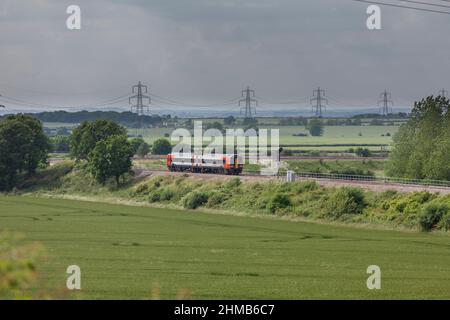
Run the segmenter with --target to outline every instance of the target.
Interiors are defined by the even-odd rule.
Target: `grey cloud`
[[[447,71],[450,66],[448,33],[450,24],[447,16],[389,8],[382,8],[383,31],[368,31],[365,27],[365,6],[348,0],[145,0],[123,1],[115,0],[83,1],[30,0],[5,1],[0,6],[0,69],[2,73],[0,92],[30,100],[63,105],[83,104],[124,94],[134,82],[141,80],[151,85],[153,91],[164,96],[196,103],[223,101],[237,96],[244,85],[254,86],[258,95],[274,100],[308,97],[314,87],[320,85],[329,90],[330,94],[344,104],[369,106],[376,101],[379,92],[387,87],[398,104],[409,104],[419,97],[449,86]],[[81,5],[83,24],[81,31],[68,31],[65,27],[65,7],[74,3]]]

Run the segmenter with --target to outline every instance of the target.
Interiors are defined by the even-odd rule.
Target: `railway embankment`
[[[254,215],[335,223],[348,223],[368,226],[429,231],[446,231],[450,229],[450,195],[430,190],[421,190],[406,192],[392,188],[374,191],[355,184],[342,185],[324,181],[302,180],[288,183],[279,178],[258,177],[250,176],[234,177],[215,175],[176,173],[147,170],[137,171],[135,175],[130,175],[119,188],[113,182],[102,185],[93,180],[83,167],[69,162],[65,162],[53,166],[40,172],[32,179],[24,181],[13,193],[40,196],[66,197],[108,202],[112,199],[128,204],[195,210],[202,210],[233,214]]]

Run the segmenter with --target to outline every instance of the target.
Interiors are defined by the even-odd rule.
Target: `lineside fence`
[[[425,186],[429,186],[450,187],[450,181],[438,180],[416,179],[401,178],[389,177],[381,177],[366,175],[335,174],[329,173],[322,173],[300,172],[294,172],[296,177],[303,178],[319,179],[336,180],[354,181],[365,182],[376,182],[388,184],[418,185]],[[287,171],[283,170],[285,172],[279,172],[285,174]]]

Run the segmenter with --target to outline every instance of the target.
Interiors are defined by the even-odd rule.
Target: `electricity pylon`
[[[446,98],[448,95],[448,91],[444,89],[443,89],[439,91],[439,96]]]
[[[328,100],[325,96],[325,90],[324,90],[319,87],[317,87],[319,88],[313,91],[313,96],[310,100],[310,102],[312,106],[312,110],[315,114],[317,117],[322,118],[323,114],[323,110],[326,106],[328,104]]]
[[[380,94],[381,101],[380,99],[378,102],[379,107],[381,104],[381,112],[382,116],[386,116],[391,113],[392,113],[392,108],[388,106],[391,105],[393,106],[393,102],[391,99],[391,93],[387,92],[387,90],[384,91],[384,92]]]
[[[246,89],[242,91],[242,97],[244,97],[244,99],[239,100],[239,106],[241,106],[241,103],[245,102],[245,107],[240,109],[242,113],[242,109],[246,110],[245,111],[245,118],[252,118],[252,113],[256,114],[256,106],[258,106],[258,102],[255,98],[254,100],[255,95],[255,91],[250,89],[250,87],[247,87]],[[255,107],[251,107],[253,102],[255,106]]]
[[[138,116],[144,116],[144,115],[149,113],[149,106],[143,103],[144,99],[148,100],[148,104],[151,104],[151,100],[150,96],[143,94],[144,89],[145,90],[144,94],[148,92],[148,88],[146,85],[142,85],[140,80],[138,84],[132,87],[132,92],[137,94],[132,96],[129,99],[129,104],[132,104],[132,100],[136,99],[136,104],[132,105],[131,107],[131,111],[135,110]],[[144,107],[146,110],[146,112],[144,112]]]

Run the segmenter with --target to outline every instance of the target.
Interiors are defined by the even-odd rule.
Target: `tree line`
[[[44,122],[76,123],[81,123],[85,121],[94,121],[100,119],[108,120],[116,122],[128,127],[137,128],[142,126],[157,125],[162,125],[163,123],[172,119],[170,115],[161,116],[157,115],[147,115],[139,116],[135,113],[129,112],[101,111],[95,111],[91,112],[87,111],[70,112],[64,111],[54,111],[50,112],[43,112],[32,114],[23,114],[27,116],[32,116]]]

